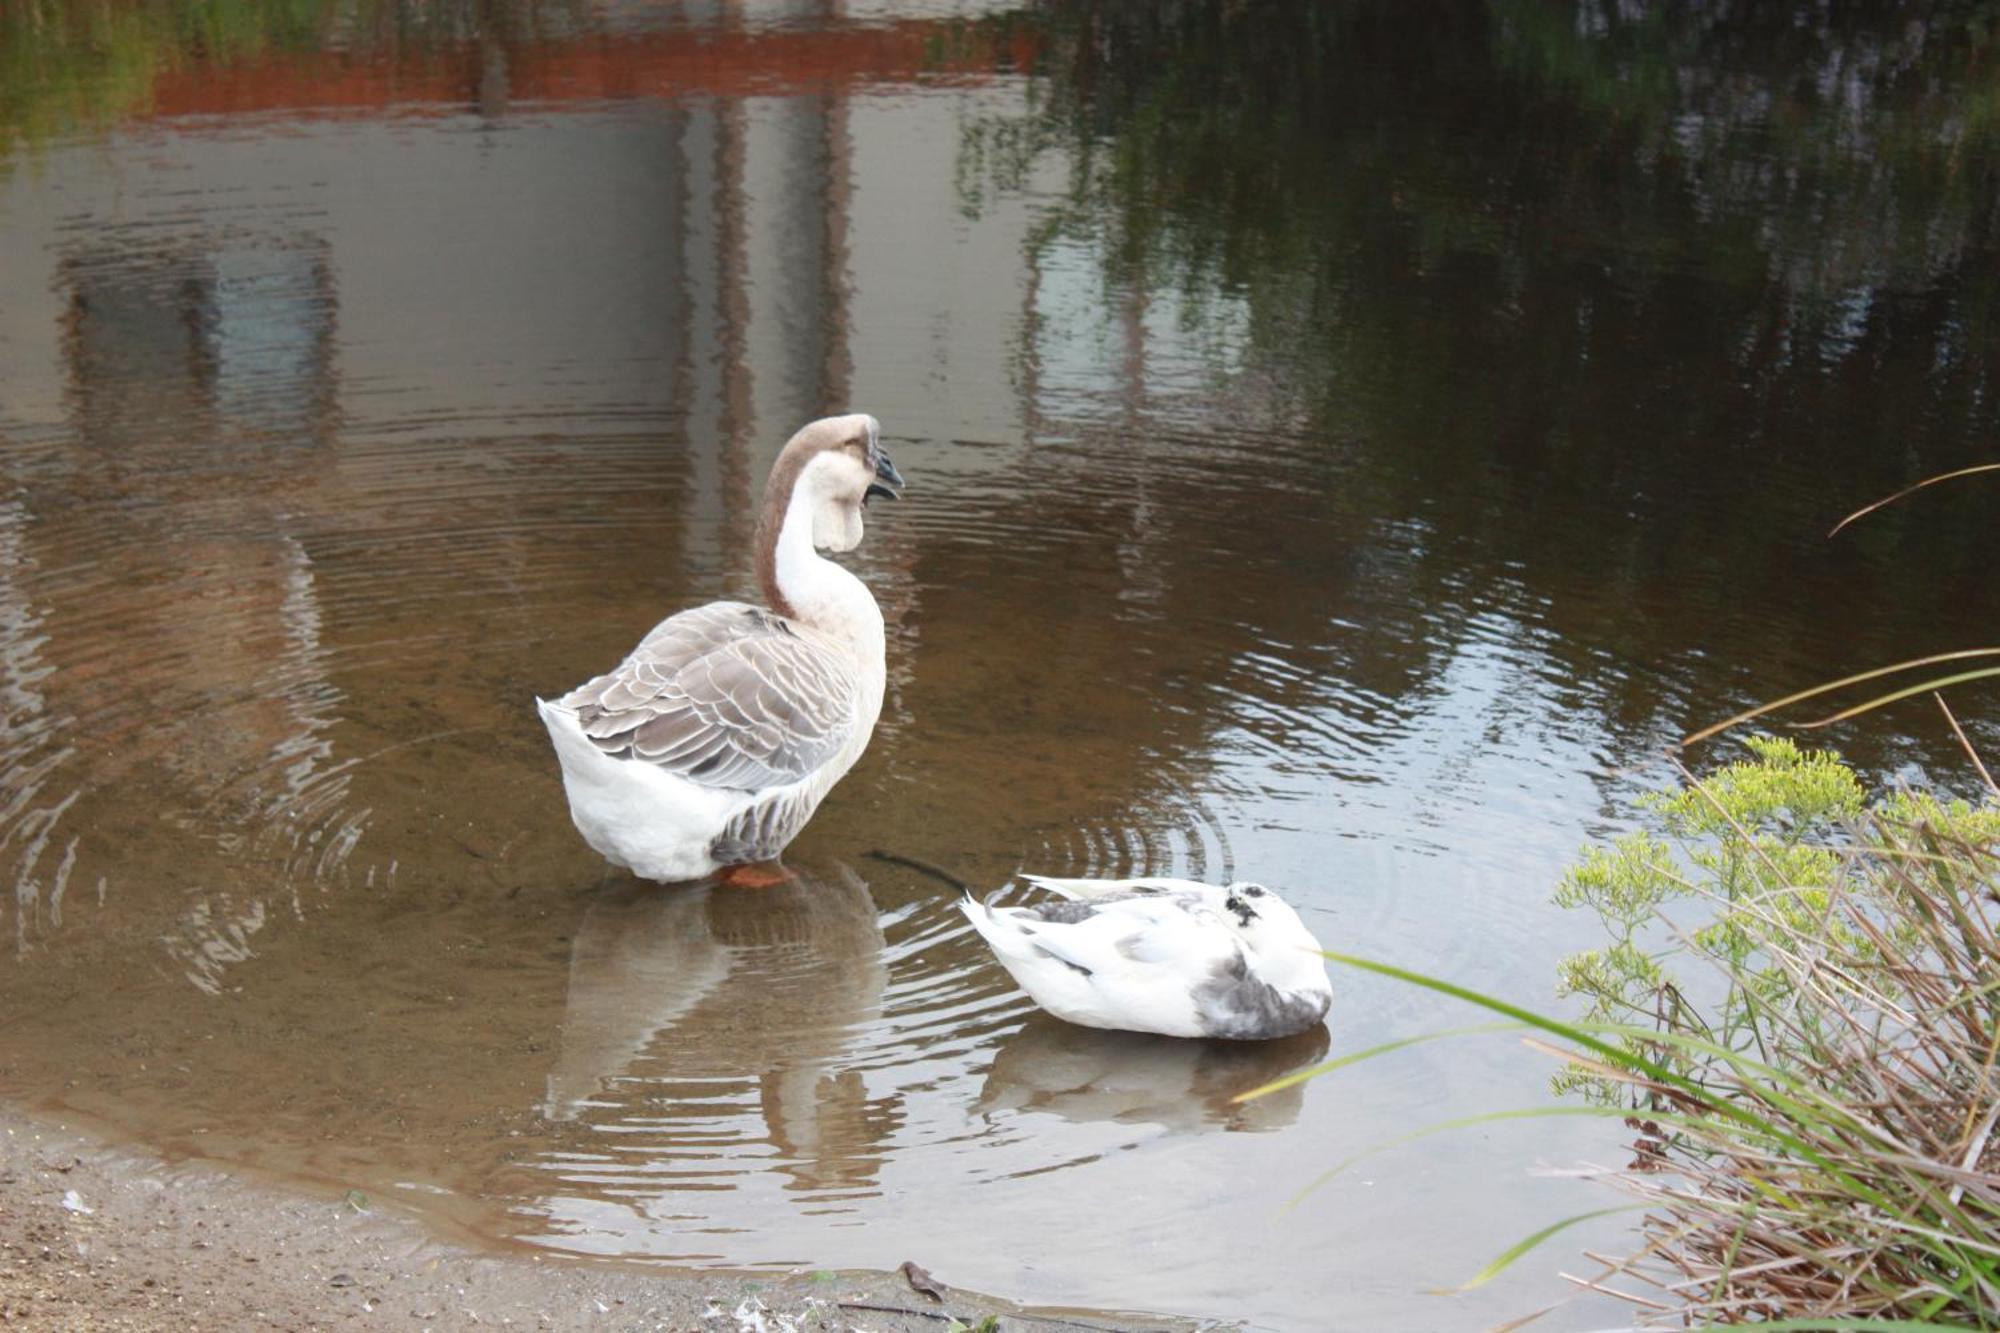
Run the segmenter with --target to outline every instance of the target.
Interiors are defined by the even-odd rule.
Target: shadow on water
[[[1250,1043],[1198,1042],[1081,1028],[1037,1012],[999,1045],[974,1108],[987,1115],[1021,1109],[1071,1120],[1154,1123],[1182,1133],[1215,1126],[1230,1131],[1266,1131],[1285,1128],[1297,1121],[1308,1086],[1301,1083],[1245,1104],[1237,1097],[1323,1060],[1330,1040],[1324,1025],[1284,1040]]]
[[[82,1110],[157,1147],[393,1193],[499,1239],[647,1261],[883,1266],[916,1256],[946,1280],[1034,1298],[1240,1315],[1288,1327],[1383,1324],[1578,1200],[1526,1168],[1616,1151],[1576,1126],[1522,1126],[1391,1153],[1280,1214],[1300,1177],[1437,1115],[1536,1102],[1547,1070],[1514,1054],[1424,1045],[1248,1108],[1233,1093],[1317,1059],[1459,1019],[1408,993],[1342,977],[1330,1031],[1257,1049],[1169,1043],[1068,1029],[1031,1014],[932,880],[860,859],[883,847],[995,888],[1017,870],[1252,876],[1283,888],[1326,942],[1533,1002],[1590,928],[1546,906],[1559,866],[1661,772],[1660,745],[1735,706],[1899,657],[1972,643],[1997,616],[1991,491],[1936,493],[1826,542],[1834,518],[1916,476],[1990,457],[1999,411],[1991,42],[1958,12],[1845,7],[1778,24],[1743,4],[1163,5],[646,7],[183,2],[0,8],[0,939],[0,1087],[26,1103]],[[607,666],[666,611],[752,591],[748,515],[772,454],[801,420],[850,406],[878,414],[911,487],[853,558],[890,624],[890,697],[871,749],[795,847],[797,881],[763,896],[611,879],[574,836],[530,701]],[[1947,729],[1921,708],[1836,738],[1871,775],[1963,776]],[[1554,1291],[1524,1269],[1434,1321],[1484,1327]],[[1967,724],[1991,748],[1994,717],[1968,695]]]

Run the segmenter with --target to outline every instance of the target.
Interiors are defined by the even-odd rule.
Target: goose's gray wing
[[[704,786],[748,790],[793,783],[818,768],[842,746],[857,716],[861,691],[855,664],[825,639],[766,610],[740,603],[715,603],[678,614],[656,627],[618,668],[571,691],[560,703],[575,712],[584,733],[606,754],[652,764]]]

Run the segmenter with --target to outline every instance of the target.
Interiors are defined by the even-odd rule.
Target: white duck
[[[800,429],[780,452],[767,481],[756,539],[756,568],[768,609],[725,600],[683,611],[658,624],[617,668],[552,701],[536,700],[560,761],[573,821],[585,840],[604,857],[642,877],[660,881],[694,880],[724,867],[773,860],[809,820],[822,799],[863,753],[879,715],[885,689],[884,622],[873,596],[856,576],[816,552],[852,550],[863,538],[863,503],[874,494],[898,499],[904,481],[880,446],[875,417],[858,414],[817,420]]]
[[[1270,1039],[1302,1032],[1323,1020],[1333,998],[1319,944],[1292,908],[1264,886],[1241,882],[1219,887],[1169,877],[1116,880],[1061,879],[1023,875],[1028,882],[1059,896],[1057,901],[1001,908],[966,897],[959,905],[1019,985],[1042,1007],[1058,1018],[1086,1026],[1201,1038]]]

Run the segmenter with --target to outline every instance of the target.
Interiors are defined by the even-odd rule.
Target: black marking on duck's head
[[[1242,894],[1232,892],[1226,896],[1224,906],[1236,916],[1239,927],[1247,928],[1259,915]]]

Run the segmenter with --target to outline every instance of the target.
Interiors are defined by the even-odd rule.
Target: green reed
[[[1750,759],[1648,802],[1661,827],[1588,853],[1559,890],[1562,901],[1602,913],[1614,943],[1564,964],[1565,985],[1591,1002],[1587,1017],[1564,1022],[1425,975],[1336,954],[1334,961],[1447,993],[1501,1015],[1567,1064],[1561,1085],[1582,1094],[1577,1104],[1486,1112],[1423,1132],[1536,1115],[1620,1118],[1633,1132],[1631,1160],[1596,1172],[1640,1215],[1632,1244],[1578,1283],[1631,1301],[1642,1327],[1750,1323],[1773,1329],[2000,1329],[2000,854],[2000,811],[1905,793],[1868,807],[1846,766],[1781,742],[1758,741]],[[1601,1208],[1545,1227],[1511,1247],[1466,1285],[1486,1281],[1572,1224],[1616,1209]],[[1688,928],[1673,918],[1683,910],[1702,919]]]

